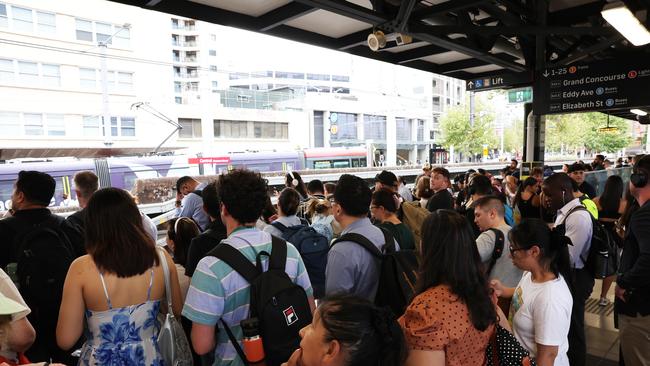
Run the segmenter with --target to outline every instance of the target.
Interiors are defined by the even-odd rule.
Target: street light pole
[[[104,143],[108,148],[113,144],[111,134],[111,125],[110,120],[109,101],[108,88],[107,73],[108,75],[107,66],[106,53],[107,49],[107,45],[105,41],[101,41],[103,42],[99,42],[99,46],[101,57],[100,61],[101,73],[101,80],[102,102],[102,113],[104,136]]]
[[[125,29],[130,29],[131,25],[128,23],[124,23],[120,29],[104,40],[98,41],[98,45],[100,52],[100,62],[102,101],[102,117],[103,121],[104,143],[108,148],[113,144],[111,130],[111,120],[109,104],[108,83],[108,75],[106,55],[108,45],[112,38]]]

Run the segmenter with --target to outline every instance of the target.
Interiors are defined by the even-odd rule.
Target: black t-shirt
[[[579,186],[579,190],[590,198],[592,199],[596,197],[597,195],[595,188],[590,184],[586,181],[585,181]]]
[[[227,237],[226,227],[221,222],[213,221],[204,232],[199,235],[192,240],[189,247],[187,257],[187,261],[185,265],[185,275],[191,278],[200,260],[205,257],[207,253],[211,250],[224,239]]]
[[[428,201],[427,205],[427,209],[431,212],[433,212],[439,209],[453,209],[454,205],[453,198],[450,192],[446,189],[444,189],[435,193]]]

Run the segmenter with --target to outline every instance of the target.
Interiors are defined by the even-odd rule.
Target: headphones
[[[637,171],[632,173],[630,176],[630,181],[633,185],[634,187],[638,188],[642,188],[646,186],[648,182],[648,175],[647,175],[645,170],[643,169],[637,168]]]
[[[184,219],[186,219],[183,217],[181,217],[177,219],[174,224],[174,235],[176,236],[178,233],[178,226],[180,222]]]
[[[291,183],[292,187],[297,187],[299,183],[299,181],[297,180],[291,170],[290,172],[289,170],[288,174],[292,180]]]

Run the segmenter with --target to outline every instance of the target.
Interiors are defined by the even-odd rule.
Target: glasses
[[[511,246],[509,246],[509,250],[512,257],[513,256],[515,252],[523,250],[527,250],[531,248],[527,247],[529,248],[514,248]]]

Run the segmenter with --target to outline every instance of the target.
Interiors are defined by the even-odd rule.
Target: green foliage
[[[513,153],[516,152],[521,152],[523,148],[523,135],[524,131],[523,126],[523,120],[520,118],[514,120],[510,127],[506,127],[504,135],[504,151]]]
[[[629,129],[629,122],[623,119],[616,117],[610,117],[609,126],[618,128],[618,130],[613,132],[602,132],[599,129],[607,126],[607,115],[597,112],[547,116],[546,125],[546,146],[549,151],[559,151],[563,148],[567,151],[576,151],[582,148],[596,152],[604,152],[613,153],[629,145],[632,141]]]
[[[492,127],[492,123],[494,119],[494,114],[489,111],[477,106],[476,110],[482,112],[475,115],[474,127],[470,125],[469,108],[465,106],[456,106],[449,109],[445,115],[441,118],[441,126],[443,137],[443,146],[448,149],[453,145],[455,150],[467,154],[477,154],[482,153],[484,144],[493,149],[497,145],[497,140]]]

